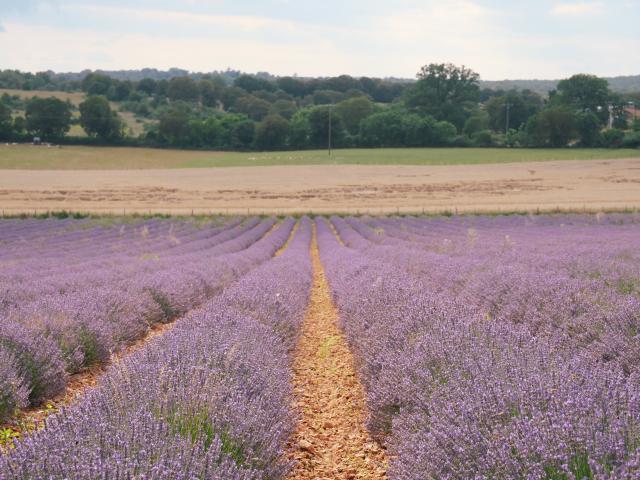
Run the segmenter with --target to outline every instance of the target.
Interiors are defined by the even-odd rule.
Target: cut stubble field
[[[330,158],[323,152],[237,153],[145,149],[141,148],[37,147],[23,146],[0,146],[0,207],[5,214],[27,213],[64,210],[107,214],[140,213],[201,214],[218,213],[258,213],[272,214],[305,213],[476,212],[637,209],[640,205],[640,153],[632,150],[520,150],[494,149],[422,149],[338,150]]]

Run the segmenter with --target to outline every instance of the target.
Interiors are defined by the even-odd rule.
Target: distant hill
[[[560,80],[504,80],[500,81],[481,81],[481,87],[484,88],[508,90],[515,88],[520,89],[528,89],[543,95],[556,88],[557,84]],[[640,92],[640,75],[632,76],[605,77],[609,84],[611,90],[621,93],[625,93]]]
[[[174,68],[167,71],[147,68],[138,70],[102,71],[107,75],[120,80],[126,80],[137,81],[147,77],[159,80],[188,75],[197,79],[206,74],[197,72],[189,72],[185,70]],[[482,88],[509,90],[513,88],[528,89],[543,95],[556,88],[558,80],[534,80],[527,80],[480,81]],[[614,91],[622,93],[640,92],[640,75],[628,76],[605,77],[609,82],[610,88]],[[223,77],[230,83],[237,77],[244,73],[238,70],[224,70],[208,72],[210,74]],[[80,80],[91,71],[85,71],[77,73],[56,74],[71,79]],[[383,80],[402,83],[412,83],[414,79],[408,79],[387,77]],[[274,79],[278,77],[267,72],[259,72],[255,75],[263,78]]]
[[[232,69],[220,70],[215,70],[208,72],[194,72],[177,68],[172,68],[168,70],[159,70],[152,67],[132,70],[85,70],[78,72],[56,72],[50,71],[44,72],[49,80],[37,82],[31,89],[46,90],[66,90],[78,88],[77,84],[87,75],[91,73],[101,73],[118,80],[140,81],[145,78],[151,78],[155,80],[168,80],[175,77],[188,76],[197,80],[207,75],[222,77],[227,84],[232,84],[235,79],[246,72]],[[542,95],[546,95],[557,87],[558,80],[520,79],[494,81],[484,80],[480,82],[481,88],[489,88],[495,90],[528,89]],[[635,93],[640,92],[640,74],[630,76],[605,77],[613,91],[621,93]],[[0,70],[0,87],[16,89],[24,88],[25,75],[34,75],[12,70]],[[394,77],[386,77],[381,79],[389,83],[409,84],[416,80]],[[270,80],[274,80],[279,77],[268,72],[256,72],[256,76]],[[301,77],[302,80],[325,80],[331,77]]]

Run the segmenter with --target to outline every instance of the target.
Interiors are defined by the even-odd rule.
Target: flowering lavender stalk
[[[99,386],[74,406],[49,418],[45,429],[16,444],[14,449],[0,459],[0,478],[91,479],[95,478],[226,479],[284,478],[289,466],[283,459],[284,448],[296,421],[290,409],[292,398],[290,356],[308,300],[311,277],[309,249],[312,223],[304,218],[295,236],[283,254],[255,268],[196,311],[177,321],[174,328],[110,369]],[[233,254],[238,261],[248,261],[272,254],[287,240],[293,221],[285,221],[284,225],[242,253]]]
[[[283,242],[293,225],[293,220],[285,221],[278,235],[262,239],[274,224],[274,220],[250,219],[241,224],[232,222],[230,227],[197,230],[193,225],[184,227],[194,241],[175,241],[177,230],[168,225],[155,222],[142,224],[133,235],[140,246],[133,249],[134,258],[122,259],[119,253],[101,253],[105,265],[97,270],[99,276],[95,278],[84,270],[95,261],[84,262],[84,256],[92,255],[89,240],[109,237],[104,249],[120,238],[119,225],[105,228],[57,233],[67,240],[70,234],[82,245],[80,254],[68,246],[57,244],[45,247],[58,252],[63,247],[80,265],[67,270],[64,257],[57,258],[49,270],[56,273],[44,282],[31,273],[23,275],[22,286],[31,287],[32,294],[41,293],[34,299],[8,297],[13,305],[7,307],[0,323],[0,349],[12,354],[18,366],[13,373],[29,390],[29,401],[32,406],[63,391],[68,373],[74,373],[94,363],[107,360],[113,352],[143,336],[154,323],[171,321],[215,295],[236,278],[269,258],[275,240]],[[7,282],[17,280],[15,272],[29,265],[30,257],[12,267],[13,274],[6,274]],[[160,246],[157,260],[139,256],[140,252]],[[5,378],[0,379],[0,390],[13,391],[11,386]],[[40,237],[47,239],[46,234],[38,230],[35,242],[39,246]],[[194,248],[193,252],[184,250],[185,244]],[[163,237],[171,232],[172,237],[168,242]],[[11,243],[15,251],[22,251]]]
[[[638,216],[559,216],[555,217],[490,217],[415,219],[331,219],[347,247],[341,247],[323,220],[318,225],[321,254],[349,343],[356,356],[371,411],[370,428],[391,450],[390,479],[440,478],[531,478],[535,479],[632,478],[639,476],[640,387],[638,366],[640,309],[634,283],[640,276]]]

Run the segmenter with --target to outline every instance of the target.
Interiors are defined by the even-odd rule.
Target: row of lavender
[[[26,228],[17,224],[18,233],[12,235],[11,228],[2,228],[5,251],[0,258],[3,267],[0,277],[0,420],[10,417],[15,408],[38,404],[64,390],[68,375],[97,362],[106,360],[115,351],[143,336],[153,324],[172,320],[212,297],[231,281],[270,257],[270,250],[263,247],[259,240],[273,227],[275,221],[252,218],[242,222],[234,220],[220,226],[197,227],[193,225],[156,220],[140,224],[82,228],[67,221],[65,227],[54,223],[34,224]],[[237,251],[247,253],[254,245],[256,254],[236,255]],[[284,229],[292,229],[293,219],[284,224]],[[47,228],[54,230],[48,237]],[[28,256],[29,247],[35,248]]]
[[[534,479],[637,478],[640,474],[640,327],[640,222],[636,216],[499,217],[376,219],[332,218],[332,225],[319,221],[320,252],[368,395],[371,431],[388,444],[391,454],[390,478],[530,478]],[[346,246],[341,245],[330,228],[334,228]]]
[[[196,311],[177,321],[174,327],[110,369],[100,385],[74,406],[49,418],[45,429],[20,442],[0,459],[0,478],[92,479],[97,478],[121,479],[138,478],[171,479],[238,479],[283,478],[289,468],[283,453],[296,420],[291,411],[290,357],[306,307],[311,281],[310,255],[311,221],[302,219],[295,235],[282,254],[254,269]],[[273,255],[291,229],[291,223],[286,222],[267,238],[236,257]]]

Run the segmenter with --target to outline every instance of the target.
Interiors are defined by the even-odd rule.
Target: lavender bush
[[[110,369],[100,386],[74,406],[50,418],[45,429],[16,444],[8,454],[0,458],[0,478],[92,479],[96,478],[229,479],[284,478],[289,466],[283,459],[285,446],[294,426],[295,418],[291,411],[290,356],[308,300],[311,277],[309,250],[311,221],[303,219],[294,237],[283,254],[262,264],[226,287],[222,293],[176,323],[174,328]],[[272,255],[286,240],[293,223],[290,219],[267,237],[241,253],[234,254],[236,261],[250,261]]]
[[[62,221],[64,228],[49,221],[26,228],[14,222],[20,233],[12,236],[10,229],[2,229],[2,239],[13,256],[3,251],[0,260],[9,266],[0,275],[4,301],[0,324],[0,346],[13,354],[20,368],[13,373],[29,390],[29,403],[34,406],[64,390],[67,373],[74,373],[94,363],[107,360],[113,352],[143,336],[154,323],[170,321],[201,304],[218,293],[232,281],[269,258],[274,247],[273,238],[283,243],[293,225],[293,220],[286,220],[272,239],[264,236],[274,225],[274,219],[261,220],[253,218],[240,223],[232,219],[227,225],[197,228],[193,225],[155,220],[138,225],[113,225],[108,227],[82,228],[69,221]],[[41,255],[35,259],[24,251],[34,245]],[[42,275],[37,273],[38,259],[46,268]],[[0,390],[11,387],[0,382]]]
[[[544,217],[486,217],[417,219],[331,218],[345,246],[341,246],[324,220],[318,223],[321,254],[348,339],[367,391],[371,431],[388,445],[391,455],[390,478],[529,478],[536,479],[633,478],[639,477],[640,388],[638,366],[640,311],[635,283],[640,276],[640,230],[637,216],[562,216]]]

